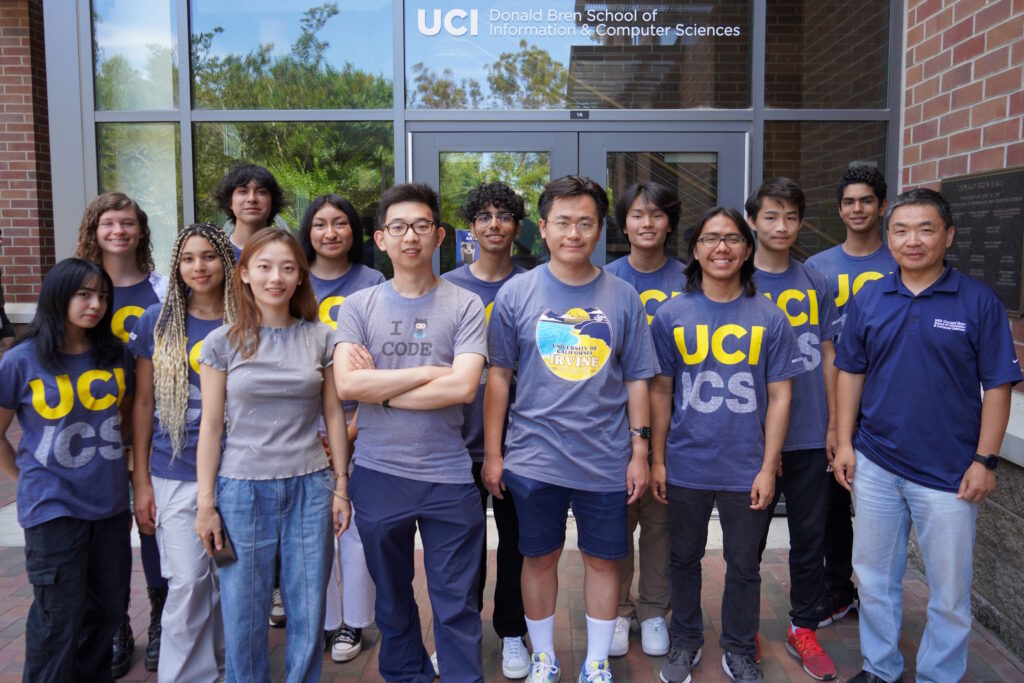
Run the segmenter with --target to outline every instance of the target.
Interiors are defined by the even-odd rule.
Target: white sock
[[[553,661],[555,657],[553,641],[554,621],[554,614],[544,619],[538,620],[525,619],[534,655],[543,652]]]
[[[593,619],[588,613],[586,617],[587,625],[587,652],[584,664],[584,671],[593,662],[601,662],[607,660],[616,622],[616,619],[606,620]]]

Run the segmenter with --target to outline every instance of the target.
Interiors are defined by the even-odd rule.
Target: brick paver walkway
[[[762,567],[761,638],[763,650],[762,668],[767,681],[810,683],[810,679],[786,652],[784,642],[788,610],[788,576],[785,551],[767,550]],[[31,599],[31,588],[25,577],[22,548],[0,548],[0,683],[19,682],[24,654],[24,621]],[[578,551],[566,551],[559,567],[561,588],[557,604],[555,646],[563,668],[563,680],[574,681],[586,649],[585,614],[582,591],[582,564]],[[728,681],[720,666],[721,654],[718,638],[724,567],[721,551],[710,551],[704,565],[703,604],[705,611],[705,643],[702,662],[695,671],[694,680],[699,683]],[[967,682],[995,681],[1018,682],[1024,680],[1024,666],[979,625],[971,635]],[[909,570],[905,585],[904,634],[899,646],[907,659],[906,681],[912,681],[914,658],[924,622],[928,590],[920,574]],[[820,640],[837,665],[840,681],[847,680],[859,671],[860,660],[856,617],[819,631]],[[364,652],[354,660],[339,666],[325,656],[322,682],[380,681],[377,665],[379,634],[373,627],[364,630]],[[156,681],[156,675],[145,671],[142,663],[148,620],[148,607],[141,564],[136,557],[132,579],[132,621],[137,640],[134,665],[123,681]],[[634,634],[628,656],[611,660],[616,682],[655,682],[662,658],[649,658],[640,651],[639,634]],[[502,681],[497,638],[490,626],[493,586],[493,552],[484,613],[484,662],[487,681]],[[416,591],[425,641],[432,648],[431,614],[421,566],[417,567]],[[284,630],[272,630],[270,640],[273,681],[284,680]],[[422,563],[422,553],[417,551],[417,562]]]

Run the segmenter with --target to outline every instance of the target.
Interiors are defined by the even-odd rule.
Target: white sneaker
[[[642,649],[644,653],[650,656],[662,656],[668,653],[670,641],[666,623],[664,617],[654,617],[644,621],[640,624],[642,641]]]
[[[281,628],[285,626],[286,622],[286,617],[281,594],[280,589],[276,588],[272,591],[271,602],[271,607],[269,615],[269,626],[276,628]]]
[[[439,677],[439,670],[437,652],[435,651],[431,654],[430,658],[434,671],[435,677]]]
[[[522,637],[504,637],[502,641],[502,672],[506,679],[523,679],[531,672],[531,663]]]
[[[617,616],[615,622],[614,631],[609,650],[609,656],[618,657],[626,655],[629,648],[629,635],[631,619],[627,617]]]

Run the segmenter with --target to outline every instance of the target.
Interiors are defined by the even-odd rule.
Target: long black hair
[[[742,236],[746,245],[751,248],[754,244],[754,236],[752,230],[739,211],[728,207],[715,206],[705,212],[699,223],[691,232],[688,244],[688,262],[684,272],[687,279],[685,290],[690,293],[702,291],[702,269],[698,260],[694,256],[697,244],[704,227],[709,220],[717,216],[723,216],[735,225]],[[749,256],[742,264],[739,273],[745,296],[753,296],[757,293],[753,277],[755,269],[754,262],[754,253],[752,249]]]
[[[113,286],[109,276],[97,263],[79,258],[67,258],[56,264],[43,279],[35,316],[17,343],[33,342],[40,363],[47,371],[56,373],[62,369],[60,354],[66,343],[66,326],[69,303],[77,291],[84,286],[95,284],[108,294],[108,304],[101,318],[93,328],[86,330],[93,357],[100,367],[111,367],[123,358],[124,346],[112,331],[113,304],[112,300]]]
[[[297,236],[308,262],[311,266],[316,259],[317,255],[312,245],[310,234],[315,215],[324,205],[329,204],[344,213],[348,219],[352,233],[352,243],[347,255],[350,264],[361,264],[364,247],[363,229],[362,222],[355,207],[347,200],[340,196],[332,193],[319,196],[312,200],[303,216]]]

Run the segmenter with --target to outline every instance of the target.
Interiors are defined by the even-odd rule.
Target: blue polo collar
[[[929,287],[916,296],[928,296],[937,292],[955,293],[959,288],[961,274],[944,259],[943,263],[945,268],[941,276]],[[900,275],[900,269],[898,265],[894,272],[888,275],[882,284],[884,293],[898,293],[911,298],[915,298],[914,294],[903,284]]]

